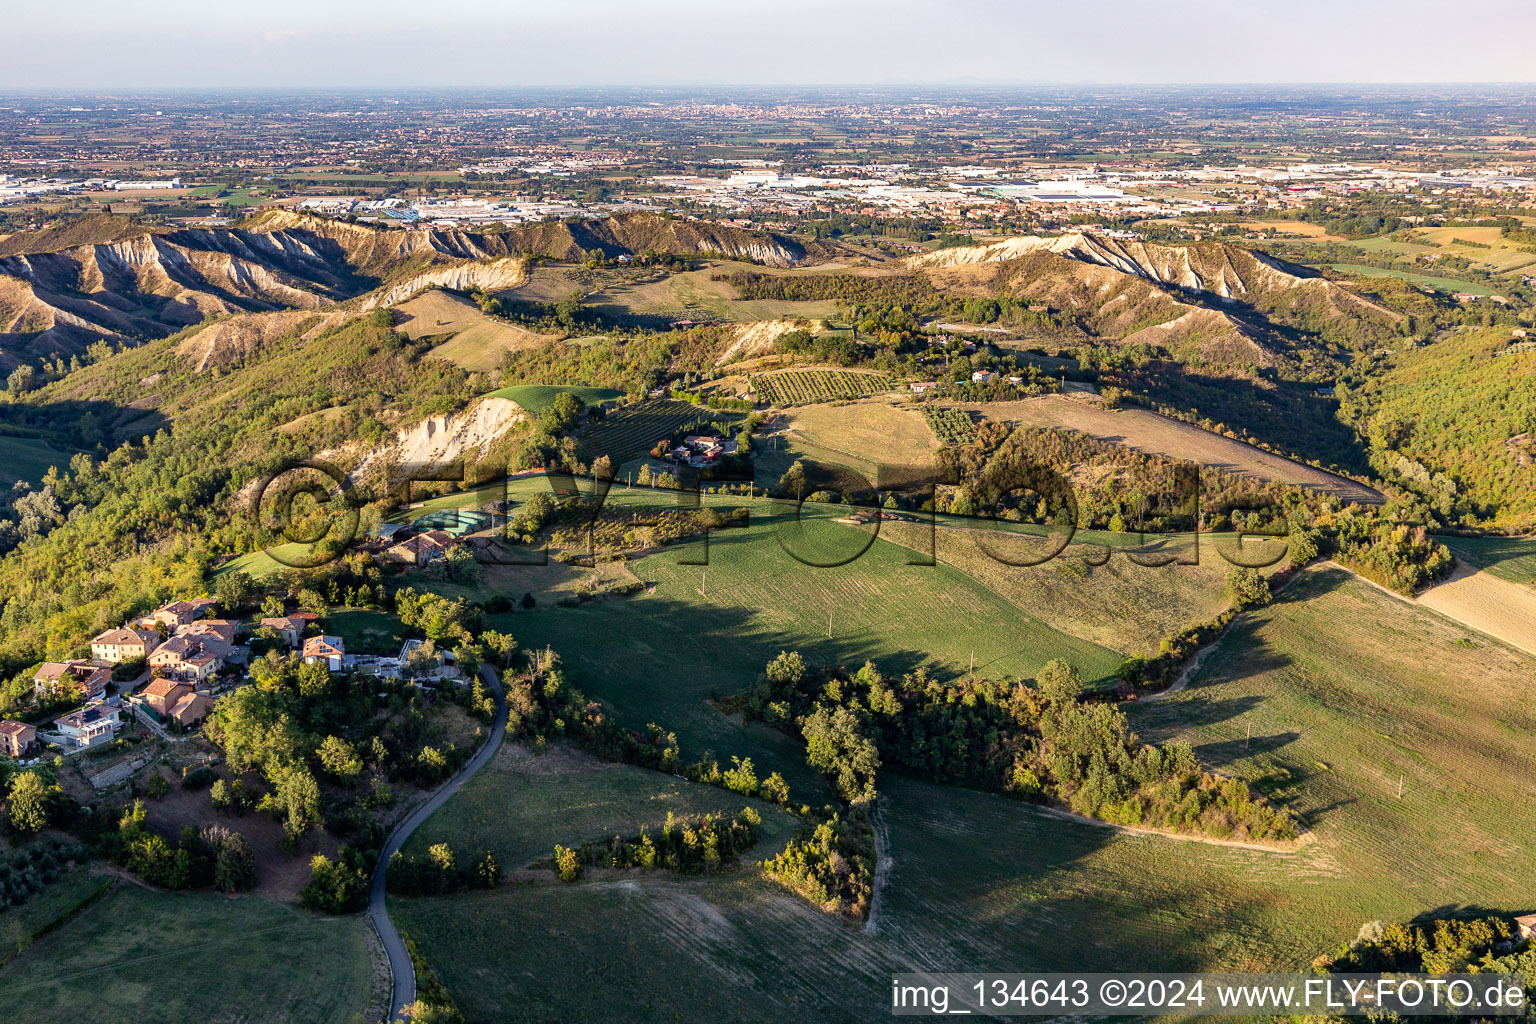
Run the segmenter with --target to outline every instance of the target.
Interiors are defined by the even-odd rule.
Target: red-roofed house
[[[196,693],[189,693],[182,696],[168,712],[168,716],[184,727],[190,727],[204,720],[215,705],[215,701],[205,695]]]
[[[204,636],[216,638],[226,645],[234,646],[239,624],[231,620],[221,619],[206,619],[178,627],[175,631],[176,636]]]
[[[149,666],[156,675],[182,680],[201,682],[213,675],[223,666],[223,657],[229,653],[230,648],[214,637],[202,637],[181,635],[172,638],[159,646],[149,657]]]
[[[83,660],[70,660],[63,662],[44,662],[33,676],[34,692],[39,698],[48,699],[65,694],[67,690],[78,687],[83,700],[94,700],[105,696],[105,687],[111,676],[110,670]]]
[[[443,556],[447,549],[455,543],[454,538],[444,530],[431,530],[395,545],[385,550],[383,554],[387,559],[419,567],[424,566],[434,559]]]
[[[304,642],[302,651],[303,659],[306,664],[318,661],[324,662],[330,671],[341,671],[344,664],[344,645],[342,639],[336,636],[317,636],[308,638]]]
[[[260,619],[259,627],[272,629],[285,641],[290,648],[298,648],[301,644],[304,631],[307,626],[307,620],[296,615],[283,617],[271,617]]]
[[[13,720],[0,721],[0,754],[15,760],[27,756],[36,745],[36,730],[34,726]]]
[[[150,626],[163,625],[172,630],[191,623],[207,614],[216,606],[217,602],[210,598],[195,598],[190,600],[170,602],[139,621]]]
[[[145,688],[141,695],[144,703],[162,717],[167,716],[180,700],[193,692],[191,686],[186,682],[170,679],[156,679]]]

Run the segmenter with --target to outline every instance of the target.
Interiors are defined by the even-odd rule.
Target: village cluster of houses
[[[44,700],[78,696],[83,706],[56,719],[41,738],[36,726],[14,721],[0,722],[0,755],[21,760],[39,751],[44,738],[70,752],[92,747],[116,738],[129,712],[147,711],[157,725],[173,722],[186,729],[200,724],[214,708],[218,694],[237,681],[226,674],[248,663],[249,646],[237,642],[238,622],[209,617],[217,605],[211,598],[169,602],[148,615],[102,633],[91,640],[91,658],[44,662],[34,674],[34,694]],[[342,671],[347,661],[342,640],[334,636],[303,636],[316,617],[308,612],[261,619],[258,625],[271,630],[308,662],[322,661],[331,671]],[[144,676],[125,685],[130,688],[149,679],[139,691],[107,697],[106,690],[116,666],[135,660],[145,663]]]
[[[14,720],[0,721],[0,756],[21,760],[40,753],[45,740],[70,753],[112,741],[132,715],[147,719],[157,727],[173,722],[186,729],[201,724],[215,707],[218,696],[241,681],[231,670],[248,663],[249,646],[235,642],[240,626],[232,620],[207,617],[217,604],[210,598],[171,602],[146,616],[100,634],[91,641],[91,658],[42,663],[34,675],[34,692],[41,700],[77,696],[84,705],[54,720],[41,734],[37,726]],[[356,669],[384,678],[448,679],[459,676],[451,651],[423,652],[421,640],[407,640],[397,657],[348,656],[342,636],[305,635],[318,616],[299,611],[291,615],[261,618],[254,628],[274,635],[307,664],[322,663],[331,673]],[[145,673],[125,686],[126,692],[108,697],[106,691],[116,665],[142,660]]]
[[[914,394],[925,394],[943,387],[943,381],[920,381],[909,383],[908,388]],[[989,384],[998,379],[1000,375],[991,370],[977,370],[972,372],[970,379],[972,383],[983,384]],[[1010,375],[1005,378],[1008,383],[1016,386],[1024,384],[1023,377],[1015,375]]]

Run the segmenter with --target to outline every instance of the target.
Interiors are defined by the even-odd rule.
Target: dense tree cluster
[[[876,856],[872,831],[864,814],[857,812],[848,818],[834,814],[792,839],[781,853],[763,864],[768,877],[829,912],[863,920],[869,913]]]
[[[1536,957],[1525,942],[1518,941],[1511,921],[1498,915],[1478,918],[1436,918],[1422,924],[1367,922],[1353,941],[1340,946],[1334,953],[1321,955],[1312,962],[1315,969],[1334,974],[1420,973],[1439,974],[1496,971],[1500,973],[1529,972],[1536,964]],[[1533,975],[1526,973],[1526,981],[1529,986]]]
[[[951,445],[939,453],[952,484],[939,490],[933,499],[935,511],[1038,523],[1117,531],[1140,530],[1156,533],[1195,529],[1218,530],[1241,518],[1243,527],[1254,531],[1283,532],[1281,508],[1290,492],[1284,487],[1204,466],[1199,473],[1198,508],[1204,523],[1197,521],[1192,465],[1101,441],[1078,432],[1021,427],[984,419],[970,444]]]
[[[759,685],[740,702],[745,713],[785,728],[799,728],[813,745],[812,762],[833,777],[846,799],[868,799],[879,763],[893,764],[943,780],[1063,804],[1080,813],[1123,824],[1140,825],[1226,837],[1289,839],[1297,833],[1292,819],[1249,791],[1244,783],[1203,772],[1186,743],[1161,747],[1141,743],[1129,728],[1123,713],[1109,703],[1080,701],[1082,683],[1071,666],[1059,661],[1048,664],[1030,686],[1017,682],[970,679],[948,685],[932,679],[921,669],[897,679],[886,677],[870,662],[853,674],[834,669],[811,669],[797,653],[785,652],[769,664]]]
[[[90,850],[86,846],[56,838],[32,843],[0,856],[0,913],[24,903],[48,885],[58,880],[70,863],[82,863],[90,858]]]
[[[190,825],[181,830],[177,843],[173,845],[149,829],[146,823],[147,813],[142,801],[136,801],[120,818],[116,840],[106,844],[111,855],[150,884],[176,890],[214,888],[227,892],[240,892],[254,888],[257,878],[254,853],[242,835],[219,824],[210,824],[200,830]]]
[[[367,905],[369,888],[375,856],[371,851],[365,853],[350,846],[342,846],[334,861],[322,854],[315,854],[311,860],[311,879],[300,892],[300,902],[306,909],[333,914],[355,913]]]
[[[461,860],[448,843],[439,843],[431,846],[424,858],[397,851],[391,856],[386,877],[389,893],[406,896],[437,895],[469,888],[492,889],[502,884],[504,873],[491,850],[483,850],[468,860]]]

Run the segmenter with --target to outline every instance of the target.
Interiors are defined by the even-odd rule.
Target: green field
[[[397,902],[398,912],[471,1020],[866,1020],[886,1013],[890,972],[906,970],[1298,970],[1373,919],[1400,920],[1449,907],[1526,912],[1536,901],[1527,852],[1536,840],[1536,757],[1527,738],[1536,731],[1535,660],[1497,645],[1464,646],[1457,626],[1381,593],[1337,569],[1308,569],[1270,606],[1242,619],[1202,664],[1188,690],[1166,700],[1132,707],[1133,724],[1148,738],[1189,737],[1208,767],[1245,777],[1302,813],[1308,841],[1294,853],[1265,852],[1139,835],[1049,817],[1018,801],[884,772],[880,815],[891,865],[871,930],[855,929],[817,913],[759,877],[598,876],[573,885],[537,884],[454,898]],[[545,838],[527,812],[508,810],[508,833]],[[593,984],[595,965],[617,961],[627,969]],[[677,656],[675,680],[685,682],[687,655]]]
[[[1464,293],[1483,296],[1496,294],[1493,290],[1482,284],[1445,277],[1431,276],[1358,264],[1336,263],[1327,265],[1333,270],[1366,277],[1392,277],[1425,287],[1448,293]]]
[[[1536,540],[1504,537],[1464,538],[1441,536],[1442,540],[1457,558],[1498,578],[1530,586],[1536,586]]]
[[[923,665],[945,680],[967,672],[973,656],[978,674],[1029,677],[1051,658],[1066,658],[1090,681],[1112,674],[1122,659],[1113,651],[1054,629],[948,565],[911,565],[915,552],[828,521],[847,512],[842,506],[807,508],[805,524],[798,526],[781,505],[758,501],[749,527],[716,531],[708,542],[708,567],[684,563],[705,559],[702,539],[676,545],[629,565],[652,589],[633,598],[487,617],[496,628],[511,631],[525,647],[554,646],[576,686],[609,704],[624,722],[654,722],[678,732],[686,759],[704,752],[750,755],[764,768],[809,781],[797,743],[758,724],[747,728],[713,710],[705,700],[750,688],[766,662],[783,649],[797,649],[815,659],[854,666],[874,658],[887,673],[907,672]],[[821,568],[799,562],[788,550],[818,564],[853,558],[866,543],[869,549],[845,566]]]
[[[1295,872],[1295,857],[1139,836],[1046,816],[1018,801],[887,773],[883,778],[881,819],[889,838],[890,871],[871,931],[829,918],[761,878],[745,873],[708,878],[652,875],[596,877],[576,883],[509,886],[491,893],[394,902],[391,911],[419,943],[471,1022],[586,1021],[868,1021],[888,1016],[890,973],[913,970],[1188,970],[1229,964],[1248,969],[1304,967],[1318,949],[1335,944],[1341,921],[1353,936],[1357,906],[1318,914],[1316,871]]]
[[[0,969],[0,1024],[121,1024],[125,1021],[154,1021],[158,1024],[203,1024],[213,1021],[271,1024],[348,1024],[370,1002],[370,968],[362,917],[330,918],[309,915],[291,906],[248,897],[234,899],[211,893],[165,893],[122,882],[104,899]]]
[[[0,910],[0,959],[13,953],[37,931],[55,922],[97,891],[107,877],[87,867],[75,867],[62,874],[59,879],[28,898],[21,905]],[[4,977],[4,970],[0,967],[0,977]]]
[[[39,439],[0,435],[0,485],[8,488],[21,479],[38,486],[49,467],[56,467],[62,472],[68,470],[70,454],[59,450]]]
[[[1307,856],[1319,872],[1318,914],[1354,905],[1361,916],[1396,921],[1437,907],[1476,905],[1522,913],[1536,903],[1536,878],[1530,871],[1527,852],[1536,841],[1536,697],[1530,686],[1536,659],[1486,639],[1467,644],[1463,626],[1402,602],[1337,569],[1314,567],[1292,582],[1275,605],[1242,618],[1203,662],[1187,689],[1166,700],[1132,707],[1132,725],[1154,740],[1188,737],[1205,765],[1248,779],[1298,812],[1313,835]]]
[[[532,416],[539,416],[550,406],[558,395],[564,393],[573,394],[589,406],[617,400],[623,397],[623,392],[608,388],[542,385],[518,385],[499,389],[485,396],[505,399],[515,402]]]
[[[386,613],[372,610],[339,608],[331,610],[324,619],[325,633],[342,637],[346,653],[364,653],[393,656],[400,651],[403,641],[403,628],[398,618]]]
[[[749,804],[763,816],[755,857],[774,856],[799,826],[799,819],[780,808],[708,785],[688,782],[671,775],[629,765],[601,761],[577,750],[558,745],[539,755],[520,743],[507,743],[492,762],[422,826],[406,845],[406,853],[422,856],[433,843],[448,841],[462,859],[489,848],[505,870],[515,870],[550,854],[554,844],[573,845],[635,835],[643,828],[655,834],[672,811],[679,819],[713,813],[730,817]]]

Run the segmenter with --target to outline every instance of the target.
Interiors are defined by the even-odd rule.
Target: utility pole
[[[829,609],[828,616],[828,624],[827,635],[830,640],[833,636],[833,613],[832,609]]]
[[[1247,735],[1245,741],[1245,752],[1251,747],[1251,723],[1248,723],[1247,728]]]
[[[1403,776],[1404,775],[1400,774],[1399,781],[1398,792],[1397,796],[1399,800],[1402,798],[1403,792]]]
[[[699,590],[701,596],[707,596],[706,594],[705,587],[707,575],[707,569],[701,569],[701,582]]]

